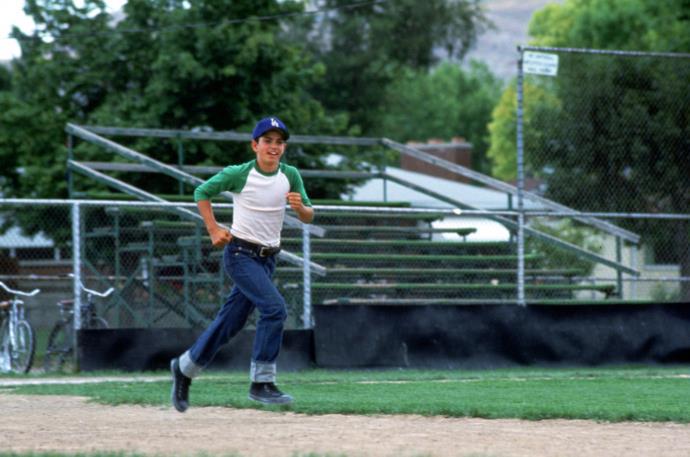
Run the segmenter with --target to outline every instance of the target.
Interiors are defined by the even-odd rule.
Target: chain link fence
[[[690,174],[687,167],[690,154],[690,54],[624,52],[574,49],[524,47],[520,49],[518,100],[518,172],[525,198],[535,195],[551,199],[576,211],[618,213],[625,216],[610,221],[623,231],[594,234],[591,226],[581,220],[559,217],[528,217],[526,226],[557,233],[589,252],[603,252],[620,262],[640,271],[640,277],[599,264],[588,267],[587,275],[613,277],[620,290],[620,296],[628,299],[653,297],[660,300],[690,300],[690,219]],[[660,217],[644,217],[653,213]]]
[[[531,47],[520,49],[518,80],[518,187],[389,139],[294,136],[296,157],[306,157],[301,147],[364,148],[369,157],[411,157],[479,184],[450,193],[387,170],[382,164],[345,171],[303,170],[307,189],[325,189],[335,178],[365,182],[377,179],[420,192],[442,204],[431,209],[401,201],[387,203],[385,183],[380,204],[368,195],[368,207],[340,199],[317,207],[317,218],[311,227],[287,219],[282,235],[283,248],[274,281],[288,303],[287,329],[313,326],[310,310],[313,304],[438,304],[644,302],[690,301],[690,174],[688,168],[690,109],[690,55],[629,53]],[[144,173],[162,173],[178,193],[180,203],[160,202],[0,200],[0,277],[13,287],[28,290],[38,287],[42,292],[28,301],[35,326],[49,328],[59,316],[58,301],[66,299],[86,300],[77,281],[94,290],[115,289],[108,298],[96,298],[98,311],[113,328],[205,327],[215,315],[233,285],[221,267],[222,251],[212,248],[194,204],[181,198],[187,186],[195,186],[216,169],[212,167],[183,166],[184,157],[197,154],[192,141],[247,142],[248,134],[188,132],[67,125],[69,150],[70,190],[75,196],[81,182],[99,183],[144,200],[161,200],[157,186],[144,190],[150,181]],[[150,136],[177,141],[180,165],[176,168],[132,148]],[[485,208],[470,195],[491,189],[505,202]],[[220,221],[230,224],[233,205],[214,204]],[[130,138],[125,145],[106,139],[102,134]],[[79,155],[105,162],[75,160]],[[121,180],[125,175],[137,179],[133,184]],[[76,137],[84,143],[73,149]],[[121,163],[117,156],[136,163]]]
[[[20,290],[42,289],[40,294],[27,300],[31,322],[38,328],[49,329],[59,317],[58,301],[75,298],[75,281],[80,279],[87,288],[104,291],[112,287],[116,292],[105,298],[94,297],[99,315],[106,319],[111,328],[205,327],[213,318],[233,285],[221,267],[222,250],[212,248],[202,223],[189,220],[178,212],[180,208],[191,210],[194,204],[128,202],[0,200],[0,213],[5,231],[0,240],[0,280]],[[516,303],[518,281],[517,246],[514,229],[498,231],[490,238],[480,228],[480,221],[517,220],[516,211],[463,211],[434,208],[406,208],[317,205],[317,224],[327,231],[324,237],[313,236],[303,227],[286,225],[281,236],[285,255],[279,260],[274,282],[288,303],[287,329],[313,326],[310,310],[311,304],[465,304]],[[543,234],[554,233],[600,256],[588,258],[553,244],[550,238],[528,237],[525,252],[524,288],[529,303],[563,303],[641,301],[657,303],[684,300],[679,264],[654,264],[647,244],[640,247],[628,243],[617,251],[615,236],[576,226],[571,218],[535,213],[529,217],[532,229],[539,228]],[[601,264],[600,259],[618,260],[641,275],[626,275],[620,283],[615,269]],[[650,215],[644,221],[656,224],[662,231],[689,220],[690,216],[651,219]],[[219,221],[230,223],[232,204],[214,204]],[[304,266],[300,257],[326,269],[325,275]],[[620,223],[629,220],[618,215],[610,220]],[[83,292],[76,296],[81,302],[87,299]]]

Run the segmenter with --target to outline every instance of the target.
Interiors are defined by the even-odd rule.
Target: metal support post
[[[517,94],[517,140],[517,196],[518,228],[517,251],[518,257],[517,294],[518,305],[522,306],[526,306],[525,295],[525,269],[524,246],[524,225],[525,225],[523,196],[524,192],[524,165],[523,112],[523,51],[521,47],[518,47],[519,56],[518,61]]]
[[[74,192],[73,175],[71,171],[68,166],[67,171],[68,195],[70,199],[74,198]],[[73,160],[73,135],[68,133],[67,142],[68,156],[68,160]]]
[[[181,139],[180,135],[177,135],[176,138],[177,145],[178,161],[179,168],[182,169],[184,165],[184,146]],[[184,195],[185,189],[185,185],[183,181],[179,179],[178,187],[179,195]]]
[[[123,286],[128,282],[125,280],[121,280],[121,275],[123,275],[121,263],[121,241],[120,237],[121,233],[120,228],[120,214],[118,210],[113,216],[114,224],[114,239],[115,267],[115,279],[117,286],[116,292],[117,302],[117,306],[115,312],[116,320],[115,324],[118,328],[120,325],[122,310],[122,306],[121,304],[123,299],[120,292],[123,288]]]
[[[303,322],[303,327],[306,329],[312,328],[311,290],[311,279],[310,256],[310,233],[308,228],[308,224],[303,224],[302,236],[303,244],[303,257],[304,261],[303,266],[303,314],[302,318]]]
[[[382,184],[383,202],[388,202],[388,181],[387,176],[385,171],[385,167],[380,166],[378,172],[379,170],[379,173],[382,177]]]
[[[81,233],[81,222],[80,207],[78,203],[72,204],[72,244],[73,250],[72,254],[73,258],[73,288],[74,304],[73,323],[74,327],[73,338],[73,346],[75,349],[73,352],[74,364],[78,372],[79,369],[79,361],[78,357],[79,351],[79,342],[78,335],[81,328],[81,314],[79,311],[81,308],[81,286],[82,281],[81,274],[82,242]]]
[[[630,245],[630,252],[631,260],[630,264],[631,268],[637,269],[638,251],[636,245]],[[630,287],[630,293],[629,300],[637,300],[637,288],[638,280],[636,275],[633,275]]]
[[[191,326],[191,315],[190,311],[191,303],[191,291],[190,293],[191,286],[190,281],[192,274],[190,271],[190,259],[189,250],[190,248],[186,246],[182,246],[183,258],[183,289],[184,311],[184,317],[186,322]]]
[[[619,298],[623,298],[623,276],[622,270],[618,269],[616,270],[617,276],[617,288],[618,294],[617,294]],[[621,263],[622,259],[623,242],[621,237],[617,236],[616,239],[616,259],[618,263]]]

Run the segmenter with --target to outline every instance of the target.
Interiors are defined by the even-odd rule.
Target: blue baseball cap
[[[290,135],[288,129],[282,121],[276,117],[268,117],[260,120],[256,125],[251,136],[255,140],[256,140],[267,132],[271,130],[275,130],[279,131],[282,135],[284,140],[288,139]]]

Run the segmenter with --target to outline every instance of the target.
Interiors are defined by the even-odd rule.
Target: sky
[[[31,19],[24,14],[23,10],[24,4],[24,0],[0,0],[2,6],[0,6],[0,61],[6,60],[10,60],[21,55],[19,47],[16,41],[8,38],[14,25],[20,28],[23,32],[28,33],[32,31],[34,25]],[[114,12],[121,8],[126,2],[126,0],[106,0],[107,8],[108,12]]]

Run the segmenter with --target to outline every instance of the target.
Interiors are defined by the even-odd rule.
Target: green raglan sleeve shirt
[[[303,205],[311,207],[312,204],[308,196],[307,196],[301,176],[298,171],[295,167],[289,165],[283,164],[281,166],[283,173],[287,176],[290,187],[290,192],[296,192],[300,193],[302,199]]]
[[[245,185],[249,173],[253,167],[253,162],[249,162],[241,165],[232,165],[227,167],[200,185],[195,189],[194,196],[194,201],[209,200],[224,191],[239,193]]]
[[[274,173],[262,173],[254,161],[227,167],[196,188],[194,194],[195,202],[209,200],[223,192],[231,192],[233,200],[232,224],[230,230],[234,237],[266,246],[279,246],[281,233],[287,206],[287,192],[296,192],[300,194],[304,205],[311,207],[312,203],[306,193],[302,179],[296,168],[282,163]]]

